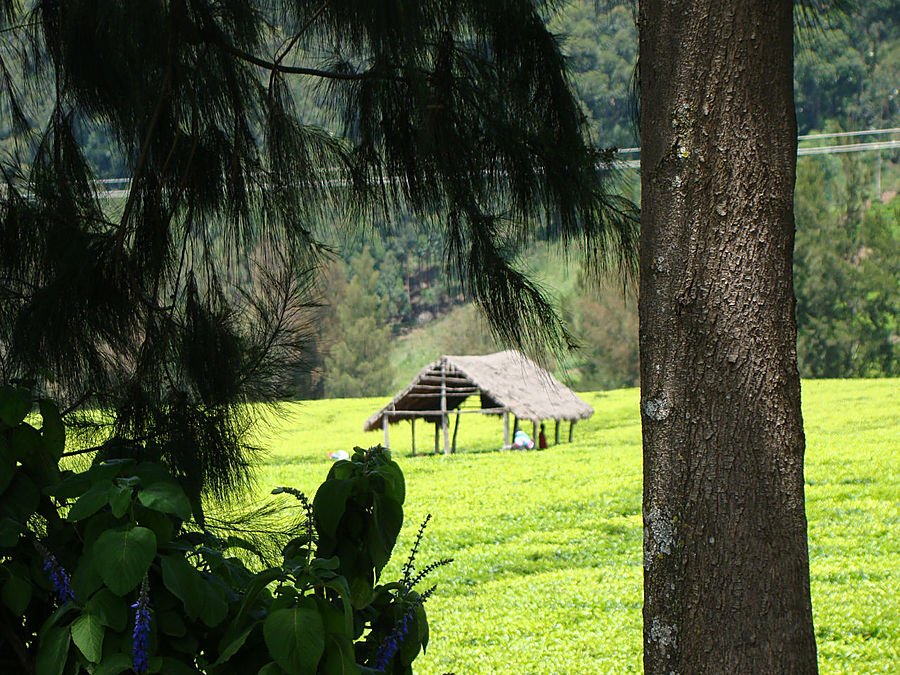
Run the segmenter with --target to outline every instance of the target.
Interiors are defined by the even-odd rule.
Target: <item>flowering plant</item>
[[[58,675],[73,673],[238,673],[412,673],[411,663],[428,642],[428,625],[423,605],[434,589],[418,594],[414,587],[426,574],[449,561],[438,561],[415,573],[414,562],[424,523],[399,581],[381,584],[380,575],[392,552],[402,524],[405,487],[402,473],[385,449],[356,449],[350,459],[336,462],[311,502],[293,488],[278,488],[274,493],[296,496],[302,517],[274,562],[251,540],[234,535],[211,519],[198,523],[191,503],[177,480],[158,464],[126,458],[100,460],[82,472],[59,468],[66,437],[60,414],[50,401],[40,401],[41,428],[30,425],[31,400],[24,391],[0,387],[0,623],[0,671]]]

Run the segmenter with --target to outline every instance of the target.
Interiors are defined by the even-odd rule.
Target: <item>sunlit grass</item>
[[[503,442],[501,418],[463,415],[456,455],[409,457],[409,423],[391,427],[391,446],[407,478],[406,527],[387,575],[396,575],[419,521],[429,512],[433,514],[418,561],[454,556],[456,563],[433,574],[439,590],[428,602],[433,636],[427,655],[416,661],[416,673],[618,673],[641,672],[641,454],[637,390],[583,395],[597,410],[593,418],[576,426],[573,441],[542,452],[495,451]],[[900,380],[805,381],[803,394],[807,442],[807,492],[813,601],[821,673],[893,673],[900,661],[900,447]],[[388,399],[344,399],[291,405],[288,418],[270,420],[266,443],[272,450],[258,470],[260,494],[274,485],[292,485],[312,494],[329,469],[328,451],[382,443],[383,432],[362,433],[363,422]],[[433,448],[433,425],[416,425],[417,446],[420,451]],[[567,438],[568,425],[561,429],[561,441]]]

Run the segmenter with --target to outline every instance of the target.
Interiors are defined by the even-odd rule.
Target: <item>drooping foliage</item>
[[[412,662],[428,644],[428,622],[423,604],[435,589],[420,590],[424,579],[449,558],[421,566],[415,559],[422,529],[399,579],[388,582],[381,573],[393,550],[403,521],[404,476],[386,450],[356,448],[350,459],[335,463],[311,502],[295,488],[275,488],[273,501],[258,508],[273,511],[276,500],[294,502],[293,519],[280,507],[281,528],[266,532],[269,545],[278,543],[275,557],[258,548],[253,530],[221,527],[213,518],[201,529],[193,519],[190,501],[179,480],[156,463],[129,458],[107,460],[76,472],[64,467],[65,430],[56,405],[47,399],[39,400],[41,427],[32,425],[38,417],[25,418],[33,403],[26,390],[0,385],[0,633],[0,671],[7,673],[209,673],[384,673],[409,675]]]
[[[607,193],[609,155],[591,146],[556,38],[544,26],[554,3],[468,0],[424,4],[414,0],[295,2],[180,0],[174,2],[98,3],[91,0],[16,2],[3,2],[0,74],[25,73],[25,87],[5,87],[2,105],[16,119],[14,150],[3,157],[0,202],[0,363],[4,380],[23,380],[51,391],[73,410],[85,404],[110,413],[104,456],[141,453],[179,475],[195,501],[201,492],[225,497],[246,475],[249,421],[245,404],[279,397],[290,362],[304,357],[309,288],[323,251],[314,234],[337,214],[357,224],[405,205],[417,217],[437,221],[446,243],[447,259],[470,296],[485,309],[497,334],[518,343],[564,342],[567,334],[541,293],[515,266],[515,251],[539,225],[568,242],[583,242],[588,259],[599,265],[635,250],[632,208]],[[98,184],[83,152],[97,131],[114,141],[108,157],[131,178],[126,185]],[[316,120],[297,110],[299,99],[316,101]]]

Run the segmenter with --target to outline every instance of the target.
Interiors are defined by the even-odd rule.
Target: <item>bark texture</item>
[[[644,453],[644,665],[647,674],[758,673],[815,673],[817,669],[810,597],[803,473],[804,439],[801,414],[792,275],[796,133],[793,97],[791,0],[641,0],[639,13],[642,159],[642,206],[640,310],[642,413]]]

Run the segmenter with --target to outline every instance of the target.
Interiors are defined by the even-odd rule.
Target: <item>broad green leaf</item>
[[[429,631],[429,626],[424,606],[420,603],[418,606],[416,615],[418,630],[418,635],[422,648],[423,653],[426,652],[430,636]]]
[[[358,675],[362,672],[355,660],[352,644],[348,638],[342,636],[328,635],[324,655],[317,672],[323,675]]]
[[[93,477],[91,472],[84,472],[80,473],[73,473],[64,477],[61,482],[50,487],[44,488],[43,492],[48,495],[66,499],[70,499],[78,497],[85,493],[96,481],[92,479]]]
[[[244,592],[244,597],[233,622],[234,626],[240,627],[241,623],[252,607],[260,593],[272,582],[283,577],[282,571],[277,568],[269,568],[258,573],[253,579]]]
[[[123,672],[127,671],[131,672],[132,662],[132,658],[126,654],[120,653],[115,653],[103,659],[103,660],[94,671],[92,675],[118,675]]]
[[[268,616],[263,627],[265,642],[273,659],[291,675],[304,675],[315,672],[324,650],[324,627],[319,613],[313,609],[295,606],[290,608],[275,611]]]
[[[203,581],[199,587],[201,594],[201,599],[202,603],[200,617],[203,622],[211,628],[221,623],[227,614],[228,609],[223,590],[218,586],[209,580],[202,577]]]
[[[98,616],[89,613],[84,614],[73,621],[70,628],[72,641],[90,663],[98,663],[102,657],[102,648],[105,631],[105,627]]]
[[[71,577],[71,586],[77,602],[82,603],[102,587],[103,583],[102,579],[94,564],[94,556],[92,551],[88,550],[81,557]]]
[[[198,585],[204,582],[199,573],[189,562],[179,555],[164,555],[160,559],[164,586],[183,603],[188,618],[194,620],[199,617],[202,609],[202,599],[198,590]]]
[[[11,574],[4,584],[2,591],[2,599],[4,603],[10,610],[14,616],[19,617],[23,615],[32,597],[32,584],[27,580],[13,574]]]
[[[108,491],[108,499],[113,516],[120,519],[127,511],[131,504],[133,493],[133,488],[125,486],[111,485]]]
[[[392,499],[376,494],[374,498],[373,518],[375,527],[370,528],[368,535],[368,549],[378,576],[389,560],[403,521],[403,514],[402,507]]]
[[[205,577],[181,556],[168,555],[161,558],[163,581],[167,588],[183,602],[188,618],[194,619],[199,617],[207,626],[212,627],[220,623],[227,614],[227,603],[224,596],[224,592],[209,579]]]
[[[342,603],[344,624],[342,632],[350,636],[353,630],[353,610],[351,602],[351,594],[349,586],[345,577],[340,576],[325,583],[325,587],[337,591]],[[332,628],[329,624],[328,628],[329,632],[341,632],[337,627]]]
[[[151,530],[139,526],[128,529],[121,528],[105,532],[99,536],[93,547],[94,565],[108,588],[120,596],[136,588],[143,578],[156,554],[156,537]]]
[[[361,609],[366,606],[371,602],[373,595],[373,588],[371,583],[365,576],[354,576],[348,580],[350,589],[352,606],[357,609]]]
[[[128,622],[129,614],[126,603],[107,588],[101,588],[85,603],[85,610],[99,618],[102,624],[116,631],[124,630]]]
[[[262,667],[258,672],[257,675],[284,675],[285,671],[278,664],[274,662],[270,662]]]
[[[167,513],[173,514],[186,521],[191,518],[191,507],[189,501],[181,487],[168,479],[167,481],[156,482],[139,491],[138,498],[146,507]]]
[[[405,480],[402,472],[396,462],[392,461],[377,468],[374,472],[385,479],[386,489],[386,495],[401,505],[405,502]]]
[[[6,490],[13,478],[17,470],[17,459],[10,444],[4,435],[0,434],[0,493]]]
[[[9,518],[0,518],[0,548],[11,548],[17,544],[20,534],[20,528],[16,522]]]
[[[406,637],[401,643],[399,652],[401,661],[404,665],[410,665],[418,655],[422,646],[419,638],[422,632],[420,622],[426,621],[423,605],[418,605],[410,621]]]
[[[38,641],[38,648],[35,663],[35,675],[61,675],[65,667],[70,643],[70,635],[68,626],[54,626],[46,630],[42,631]]]
[[[60,474],[57,461],[45,447],[39,431],[26,423],[21,423],[10,432],[11,451],[41,485],[54,484],[60,480]]]
[[[31,409],[31,400],[29,395],[25,390],[5,385],[0,387],[0,421],[9,426],[14,427],[23,421]]]
[[[174,522],[170,516],[159,511],[146,509],[142,509],[138,516],[138,521],[141,526],[148,528],[154,532],[159,545],[163,545],[171,540],[174,533]]]
[[[158,628],[163,634],[174,637],[182,637],[186,635],[187,627],[182,616],[183,613],[179,607],[177,612],[172,610],[158,612],[156,616],[158,623]]]
[[[0,517],[7,516],[19,522],[26,522],[38,507],[40,500],[40,491],[27,473],[19,471],[16,476],[16,480],[12,482],[4,493],[0,497]]]
[[[247,638],[257,624],[252,624],[246,628],[235,638],[226,645],[220,645],[220,654],[213,667],[218,666],[228,661],[233,655],[237,653],[244,644]]]
[[[334,538],[340,520],[344,513],[347,501],[354,483],[350,480],[340,480],[332,479],[326,481],[319,487],[313,502],[314,513],[323,533]]]
[[[70,510],[66,517],[69,522],[77,522],[94,514],[108,503],[109,484],[104,482],[93,486],[77,500]]]
[[[165,468],[158,463],[146,461],[138,464],[133,470],[133,474],[139,478],[142,485],[149,486],[154,483],[172,481],[172,477]]]
[[[55,460],[59,460],[65,448],[65,428],[58,408],[54,402],[43,398],[39,403],[39,407],[42,420],[41,434],[45,448]]]

